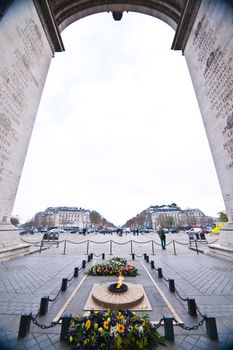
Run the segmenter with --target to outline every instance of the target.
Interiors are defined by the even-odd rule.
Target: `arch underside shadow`
[[[73,22],[86,16],[102,12],[136,12],[153,16],[162,20],[172,27],[175,31],[184,7],[185,0],[172,0],[164,2],[156,0],[145,0],[117,1],[95,0],[97,1],[90,0],[82,1],[78,0],[68,1],[60,0],[62,1],[54,1],[52,0],[51,3],[56,21],[60,31],[64,29]]]
[[[33,0],[35,4],[42,22],[46,31],[54,51],[63,51],[64,48],[60,34],[67,26],[80,19],[95,14],[105,12],[119,13],[128,12],[136,12],[155,17],[163,21],[174,29],[175,35],[172,45],[172,49],[184,51],[185,46],[195,19],[201,0],[168,0],[164,1],[158,0],[89,0],[52,0],[48,1],[40,0]]]

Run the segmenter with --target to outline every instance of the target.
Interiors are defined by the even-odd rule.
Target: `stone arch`
[[[87,16],[102,12],[127,12],[131,11],[149,15],[156,17],[162,20],[171,26],[175,30],[179,22],[181,15],[184,1],[170,1],[161,3],[161,1],[126,1],[123,3],[118,3],[111,1],[103,1],[100,0],[93,3],[93,1],[84,1],[80,3],[79,1],[73,1],[68,3],[60,1],[60,3],[51,3],[59,30],[62,30],[75,21]]]
[[[229,224],[221,232],[221,243],[225,248],[217,248],[222,252],[227,250],[228,255],[233,249],[233,125],[232,121],[233,109],[233,65],[232,61],[233,49],[233,40],[231,36],[233,12],[232,2],[228,0],[169,0],[165,1],[157,0],[128,0],[124,1],[116,0],[30,0],[6,0],[0,4],[0,42],[4,49],[0,54],[0,91],[1,95],[0,108],[0,233],[0,248],[18,244],[17,236],[11,233],[10,218],[31,134],[34,122],[50,63],[55,53],[64,49],[60,33],[69,25],[80,18],[101,12],[112,12],[114,19],[119,20],[123,11],[133,11],[157,17],[172,27],[175,31],[172,49],[181,50],[185,57],[199,105],[218,176],[229,220]]]

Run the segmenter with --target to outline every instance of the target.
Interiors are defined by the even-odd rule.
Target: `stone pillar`
[[[193,26],[184,50],[184,53],[190,73],[197,98],[202,116],[219,181],[228,216],[229,222],[220,232],[220,245],[228,247],[230,251],[233,246],[233,38],[232,33],[233,7],[230,1],[224,0],[202,0]],[[193,139],[195,143],[195,135],[190,135]]]
[[[36,115],[46,78],[52,57],[54,52],[46,34],[40,18],[38,14],[38,10],[32,1],[24,0],[15,0],[9,5],[4,14],[0,19],[0,41],[1,45],[0,56],[0,249],[19,245],[19,237],[18,233],[10,223],[11,215],[22,170],[30,139]]]

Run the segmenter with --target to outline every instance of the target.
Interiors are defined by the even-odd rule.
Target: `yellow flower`
[[[104,321],[104,329],[108,329],[109,327],[109,322],[108,321]]]
[[[97,330],[101,333],[105,332],[103,331],[105,330],[101,327]]]
[[[71,336],[69,336],[69,341],[72,342],[73,341],[73,337]]]
[[[89,339],[87,337],[84,341],[84,345],[87,345],[89,343]]]
[[[120,315],[119,319],[122,320],[124,320],[125,319],[124,315]]]
[[[124,333],[125,329],[125,326],[124,325],[119,323],[117,326],[117,329],[118,333]]]
[[[91,320],[88,319],[85,324],[86,329],[89,329],[91,325]]]

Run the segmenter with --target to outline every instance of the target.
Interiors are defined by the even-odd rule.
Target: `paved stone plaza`
[[[113,280],[110,278],[86,276],[85,271],[80,272],[77,278],[72,278],[75,267],[81,267],[83,259],[87,260],[87,253],[94,253],[94,259],[86,264],[86,269],[96,261],[102,261],[102,253],[105,253],[105,259],[115,256],[125,257],[128,261],[132,260],[131,251],[136,255],[133,264],[139,269],[139,274],[134,280],[133,276],[125,279],[129,282],[143,284],[147,296],[152,307],[152,311],[148,311],[151,321],[158,322],[163,315],[170,315],[175,318],[173,312],[180,318],[185,326],[192,327],[198,324],[202,318],[200,314],[195,317],[189,315],[186,298],[194,299],[202,315],[212,316],[216,318],[219,341],[212,340],[207,336],[205,323],[196,330],[186,330],[178,326],[174,326],[175,342],[167,342],[167,349],[233,349],[233,319],[233,262],[213,257],[208,255],[208,248],[206,243],[199,243],[201,254],[189,249],[188,238],[185,233],[167,234],[167,249],[162,251],[156,234],[134,236],[130,234],[124,236],[92,234],[85,236],[74,234],[60,236],[60,242],[59,247],[55,244],[39,253],[36,246],[33,254],[13,260],[0,263],[0,341],[9,349],[65,349],[69,348],[65,343],[60,341],[61,325],[46,329],[41,328],[31,322],[30,331],[25,338],[17,339],[21,314],[30,313],[35,317],[39,309],[41,297],[48,296],[52,299],[56,298],[54,302],[50,302],[47,314],[36,319],[41,325],[49,325],[63,314],[72,313],[72,315],[85,313],[83,309],[94,283]],[[151,264],[146,262],[143,257],[144,253],[148,254],[150,261],[153,260],[156,268],[161,267],[164,278],[159,278],[156,270],[151,268]],[[70,279],[67,290],[58,294],[63,277]],[[177,293],[170,292],[166,279],[174,279]],[[42,236],[22,236],[27,241],[39,242]],[[211,242],[215,240],[216,236],[208,235],[207,239]],[[158,328],[159,334],[164,334],[164,326]],[[67,303],[73,292],[74,297]],[[151,276],[157,287],[152,284]],[[171,307],[167,306],[165,299]]]

